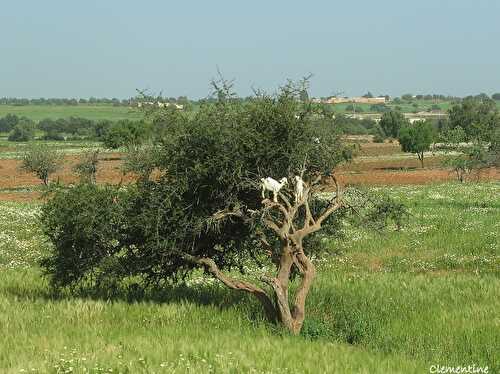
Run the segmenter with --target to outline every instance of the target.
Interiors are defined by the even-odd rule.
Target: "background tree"
[[[486,141],[491,134],[497,127],[500,121],[499,118],[498,110],[494,101],[486,97],[480,96],[466,98],[459,104],[455,104],[449,111],[449,127],[453,129],[459,126],[464,130],[467,136],[467,140],[477,139]]]
[[[397,138],[401,127],[409,123],[407,119],[405,118],[403,114],[398,111],[390,111],[383,114],[379,123],[380,126],[384,132],[387,137]]]
[[[26,172],[33,173],[42,181],[45,186],[49,185],[49,176],[62,167],[63,159],[63,155],[44,144],[38,145],[30,145],[22,157],[22,162],[20,168]]]
[[[86,151],[80,158],[79,162],[75,165],[73,169],[79,176],[82,183],[86,183],[95,184],[96,182],[97,170],[98,172],[99,157],[100,149]]]
[[[491,97],[493,100],[500,101],[500,93],[493,93]]]
[[[29,141],[34,139],[36,127],[33,121],[23,119],[15,125],[13,129],[10,133],[8,139],[9,141],[24,142]]]
[[[12,131],[15,126],[17,125],[20,120],[20,118],[16,115],[12,114],[8,114],[4,117],[0,118],[0,132],[8,132]]]
[[[398,140],[404,152],[415,153],[420,161],[423,169],[424,166],[424,152],[429,151],[434,139],[434,135],[435,131],[433,125],[430,121],[418,121],[411,124],[406,124],[399,130]]]
[[[498,165],[499,159],[499,152],[498,143],[500,123],[500,115],[494,101],[483,94],[466,98],[452,107],[449,111],[449,119],[443,129],[441,136],[445,144],[445,150],[452,152],[444,162],[445,166],[450,167],[455,173],[458,180],[462,182],[474,174],[478,177],[481,171],[489,167]]]
[[[150,129],[147,124],[141,121],[135,121],[123,120],[112,124],[102,137],[105,147],[113,149],[128,146],[137,146],[144,142],[150,134]]]

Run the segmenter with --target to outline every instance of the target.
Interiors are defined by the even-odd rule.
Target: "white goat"
[[[266,177],[268,178],[261,178],[262,186],[262,198],[265,199],[265,191],[268,190],[273,192],[273,201],[277,203],[277,197],[278,193],[284,185],[288,183],[287,179],[286,177],[282,178],[281,178],[279,182],[274,179],[270,177]]]
[[[295,176],[295,202],[297,203],[303,199],[304,197],[304,182],[300,176]]]

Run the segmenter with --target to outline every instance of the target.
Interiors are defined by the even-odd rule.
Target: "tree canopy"
[[[299,100],[304,88],[289,84],[277,96],[259,95],[244,104],[232,98],[228,85],[217,86],[217,101],[203,105],[193,116],[171,111],[160,111],[155,124],[167,129],[156,141],[153,163],[155,172],[140,178],[136,184],[122,188],[115,186],[104,187],[86,183],[73,188],[59,190],[44,207],[42,220],[47,234],[54,245],[53,252],[42,262],[55,286],[90,284],[98,285],[110,277],[116,280],[139,276],[147,285],[180,281],[196,268],[203,268],[230,288],[254,294],[262,303],[269,318],[283,322],[292,332],[299,332],[304,318],[304,302],[315,272],[308,256],[320,246],[307,245],[317,237],[322,226],[330,227],[336,223],[333,214],[342,212],[339,189],[328,201],[318,195],[323,178],[332,178],[332,172],[337,165],[351,156],[350,148],[343,146],[335,133],[314,123],[313,106]],[[265,283],[270,289],[229,276],[227,271],[244,270],[249,263],[261,265],[267,263],[276,267],[276,277],[268,276],[256,281]],[[282,189],[278,203],[260,197],[260,178],[289,178],[290,184]],[[292,306],[288,304],[288,281],[292,274],[293,268],[302,276],[302,285]],[[304,198],[294,201],[292,181],[297,174],[304,182]],[[271,295],[277,296],[279,301],[276,305]]]
[[[428,151],[435,137],[434,133],[435,133],[434,127],[430,121],[418,121],[412,124],[406,124],[399,130],[398,140],[404,152],[415,153],[420,161],[422,166],[424,166],[424,152]]]
[[[408,124],[408,120],[404,116],[403,114],[398,111],[388,111],[383,114],[379,123],[380,126],[387,137],[397,138],[401,127]]]
[[[479,96],[475,97],[470,97],[466,98],[459,104],[454,105],[449,111],[449,127],[453,129],[461,126],[467,135],[467,140],[479,139],[480,140],[487,140],[499,125],[500,121],[498,110],[494,101],[486,97]]]

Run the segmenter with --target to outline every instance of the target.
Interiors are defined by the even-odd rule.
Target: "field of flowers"
[[[488,366],[490,374],[499,370],[500,333],[500,183],[446,183],[420,186],[377,187],[406,204],[410,211],[409,224],[400,230],[391,227],[381,233],[353,225],[345,225],[343,238],[328,238],[327,242],[330,252],[317,259],[318,278],[308,301],[308,316],[301,337],[292,337],[265,322],[258,305],[251,298],[229,291],[199,274],[182,286],[133,296],[117,294],[111,298],[88,296],[73,297],[51,292],[37,262],[49,248],[38,223],[40,208],[36,203],[0,202],[0,358],[0,372],[185,373],[403,373],[425,373],[433,365]]]

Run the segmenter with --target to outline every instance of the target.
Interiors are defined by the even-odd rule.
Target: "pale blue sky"
[[[215,76],[218,65],[227,78],[236,78],[236,89],[240,95],[250,94],[251,87],[273,90],[288,78],[297,79],[311,72],[314,76],[311,82],[311,93],[315,96],[326,96],[342,90],[347,95],[360,95],[369,90],[375,94],[440,93],[460,96],[482,92],[500,92],[500,0],[391,0],[365,1],[223,0],[216,1],[122,0],[0,0],[0,96],[23,97],[129,97],[135,95],[135,88],[148,88],[155,92],[163,91],[164,96],[187,95],[192,98],[205,97],[209,92],[209,80]]]

